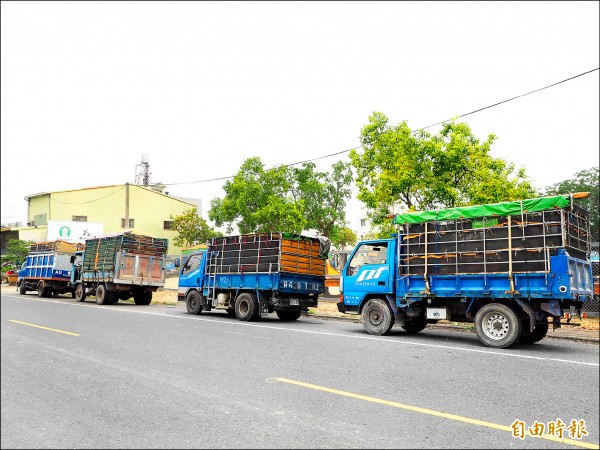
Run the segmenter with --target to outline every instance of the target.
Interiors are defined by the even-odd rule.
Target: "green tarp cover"
[[[486,217],[516,215],[520,215],[521,213],[548,210],[556,208],[564,208],[570,204],[570,195],[557,195],[559,196],[544,197],[515,201],[504,202],[491,204],[450,208],[436,211],[414,212],[399,214],[394,217],[393,224],[414,224],[432,221],[455,220],[463,218],[473,219]]]

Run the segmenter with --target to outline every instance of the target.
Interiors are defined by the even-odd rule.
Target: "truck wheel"
[[[546,335],[548,331],[549,327],[548,322],[536,324],[532,333],[529,330],[529,321],[523,324],[523,330],[521,335],[518,340],[519,343],[526,344],[532,344],[537,342],[543,339]]]
[[[190,291],[186,297],[186,309],[189,314],[198,315],[202,312],[202,305],[200,293],[196,291]]]
[[[409,334],[416,334],[423,330],[427,326],[427,322],[425,318],[414,318],[409,321],[407,320],[404,325],[400,326]]]
[[[513,309],[503,304],[491,303],[481,308],[477,313],[475,319],[475,327],[477,336],[484,345],[495,348],[506,348],[514,344],[521,335],[522,324],[517,315]]]
[[[280,319],[284,321],[293,321],[298,319],[301,315],[301,311],[276,311],[276,313],[279,318]]]
[[[27,289],[24,281],[23,280],[19,286],[19,294],[21,295],[25,295],[27,291]]]
[[[256,296],[250,293],[241,293],[237,298],[235,304],[235,310],[236,316],[238,320],[245,321],[256,321],[259,315],[258,302]]]
[[[139,305],[146,306],[150,304],[152,298],[152,294],[151,292],[141,291],[137,291],[139,292],[134,292],[134,301],[136,305]]]
[[[48,285],[47,287],[44,281],[40,281],[38,285],[38,296],[41,297],[50,297],[51,293],[51,289]]]
[[[86,296],[85,287],[84,289],[83,284],[80,283],[76,285],[75,292],[75,299],[80,302],[82,302],[85,300]]]
[[[113,304],[117,302],[118,302],[118,292],[112,291],[106,291],[106,301],[105,299],[106,304]]]
[[[99,285],[96,289],[95,298],[96,296],[96,303],[100,305],[103,305],[108,304],[109,298],[107,294],[106,288],[102,285]]]
[[[393,326],[395,320],[388,303],[381,299],[375,298],[370,300],[369,300],[362,310],[362,321],[364,329],[370,334],[375,335],[384,335],[388,333]]]

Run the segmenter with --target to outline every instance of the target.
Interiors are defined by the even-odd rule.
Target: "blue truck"
[[[341,273],[339,312],[360,315],[367,334],[386,335],[396,323],[410,334],[421,332],[428,324],[443,320],[474,323],[478,339],[487,347],[506,348],[516,343],[532,344],[546,337],[550,323],[556,328],[570,323],[572,317],[581,315],[582,305],[593,298],[593,276],[589,257],[591,237],[588,213],[576,203],[577,199],[585,197],[585,193],[573,194],[432,211],[398,214],[392,217],[398,231],[392,238],[358,242]]]
[[[74,296],[74,288],[70,282],[72,271],[71,257],[82,248],[82,244],[72,243],[61,240],[34,243],[30,245],[29,252],[18,273],[17,282],[17,290],[23,296],[29,291],[37,291],[38,296],[43,297],[60,294],[70,293]]]
[[[311,307],[317,307],[319,295],[324,292],[325,263],[329,249],[329,241],[323,238],[315,238],[283,232],[269,232],[216,237],[208,240],[206,250],[193,253],[184,260],[179,276],[178,301],[185,301],[187,313],[197,315],[204,311],[222,310],[242,321],[253,321],[273,312],[282,320],[289,321],[296,320]]]

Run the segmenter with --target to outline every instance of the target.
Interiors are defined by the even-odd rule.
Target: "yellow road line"
[[[513,434],[513,429],[509,426],[502,425],[480,420],[418,407],[381,399],[339,390],[302,382],[285,378],[275,378],[276,381],[282,382],[339,395],[389,406],[444,418],[509,432]],[[544,434],[544,435],[534,437],[591,449],[600,449],[599,445],[566,438],[561,438],[551,435]],[[526,431],[527,436],[532,435]]]
[[[29,323],[19,321],[15,320],[8,320],[11,322],[17,323],[46,330],[52,331],[69,335],[74,336],[80,336],[80,334],[73,333],[61,330],[46,327]]]

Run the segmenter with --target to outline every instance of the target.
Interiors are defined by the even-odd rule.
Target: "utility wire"
[[[549,88],[599,70],[600,68],[596,68],[563,80],[523,94],[495,103],[458,116],[457,118],[461,118],[511,101]],[[288,167],[300,164],[330,157],[350,152],[350,151],[362,148],[362,144],[360,146],[345,150],[340,151],[322,156],[302,161],[283,165],[282,167]],[[161,183],[162,185],[171,186],[200,183],[223,180],[229,179],[234,177],[234,175],[224,177],[186,182],[170,183]],[[415,133],[437,125],[443,124],[454,119],[446,119],[446,120],[411,131]],[[273,168],[267,170],[273,170]]]

